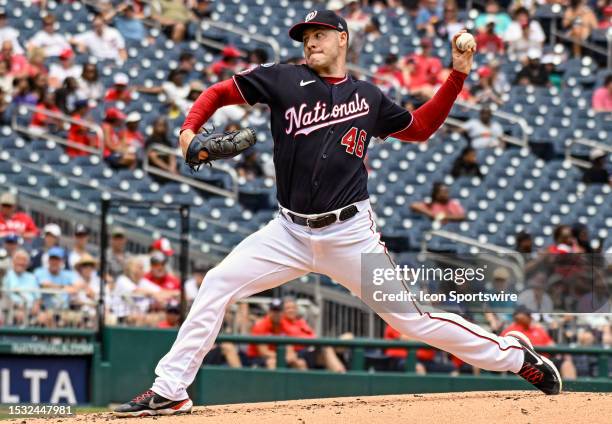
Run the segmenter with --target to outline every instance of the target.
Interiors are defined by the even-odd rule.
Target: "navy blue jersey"
[[[266,64],[236,75],[234,79],[241,94],[250,105],[261,103],[269,105],[271,112],[271,129],[274,142],[274,160],[277,182],[277,198],[281,205],[297,213],[311,214],[328,212],[368,198],[367,183],[367,173],[364,160],[371,137],[384,137],[408,127],[412,120],[411,114],[388,98],[374,85],[368,82],[354,79],[350,76],[334,84],[328,83],[306,65]]]

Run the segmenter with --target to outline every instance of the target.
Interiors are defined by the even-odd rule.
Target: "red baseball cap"
[[[74,55],[74,53],[72,49],[68,48],[64,49],[59,56],[60,59],[63,60],[69,59],[73,57]]]
[[[222,51],[222,56],[224,57],[233,58],[237,58],[242,56],[241,52],[239,50],[232,46],[226,46]]]
[[[490,68],[486,66],[484,66],[479,69],[478,70],[478,74],[480,78],[485,78],[490,77],[492,72]]]
[[[170,256],[174,255],[175,251],[172,248],[170,241],[166,238],[163,237],[156,240],[152,243],[150,247],[152,250],[156,250],[160,251],[165,255],[169,257]]]
[[[106,110],[105,119],[108,120],[125,120],[126,116],[123,112],[116,108],[110,108]]]

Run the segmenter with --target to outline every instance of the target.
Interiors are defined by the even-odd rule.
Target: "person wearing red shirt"
[[[414,62],[414,72],[413,70],[410,84],[413,89],[418,89],[427,86],[434,86],[438,84],[439,80],[438,75],[443,69],[442,62],[437,57],[431,56],[433,45],[431,39],[423,38],[421,42],[422,53],[410,55],[407,59]]]
[[[504,45],[503,41],[495,32],[495,20],[491,20],[483,29],[479,31],[475,38],[477,46],[478,53],[486,53],[490,52],[496,54],[503,54],[504,50]]]
[[[105,95],[104,101],[109,102],[114,102],[121,101],[127,103],[131,102],[132,98],[132,93],[128,86],[129,82],[129,78],[126,74],[122,73],[116,73],[113,78],[113,87],[109,88]]]
[[[181,284],[179,279],[167,270],[167,257],[161,252],[152,252],[150,259],[150,271],[144,275],[145,279],[155,284],[163,290],[174,291],[179,292]]]
[[[389,54],[385,59],[385,63],[377,69],[373,82],[378,86],[387,90],[398,87],[403,87],[405,84],[404,73],[400,66],[398,57],[394,54]]]
[[[465,212],[459,201],[449,198],[449,188],[442,183],[436,182],[433,186],[430,202],[414,202],[410,207],[412,211],[424,215],[433,220],[437,220],[443,223],[454,221],[463,221],[465,218]]]
[[[173,303],[169,303],[166,307],[165,314],[165,319],[157,324],[157,328],[165,329],[169,329],[178,328],[180,325],[180,308],[177,304]]]
[[[126,118],[125,123],[126,128],[123,132],[127,144],[136,152],[142,152],[144,148],[145,140],[143,135],[138,128],[142,118],[139,113],[134,111],[128,114]]]
[[[48,130],[52,130],[61,126],[61,122],[56,119],[49,116],[46,112],[61,113],[61,111],[56,105],[54,92],[48,91],[37,105],[30,124],[30,129],[34,130],[37,133],[45,132]]]
[[[24,55],[20,54],[14,52],[12,40],[5,40],[2,44],[0,52],[0,60],[8,60],[10,64],[10,74],[17,77],[20,76],[27,76],[27,72],[29,64],[27,59]]]
[[[219,76],[226,71],[232,74],[237,72],[239,67],[241,66],[240,58],[242,55],[240,51],[235,48],[231,46],[226,46],[222,51],[222,59],[211,66],[211,72],[216,75]]]
[[[16,235],[29,241],[38,235],[39,231],[36,225],[28,214],[16,211],[17,207],[17,201],[15,195],[9,192],[5,192],[0,197],[0,238],[6,237],[8,235]]]
[[[98,147],[98,142],[96,136],[90,133],[87,127],[76,123],[71,123],[68,133],[67,138],[71,143],[89,147]],[[77,100],[74,105],[74,110],[71,118],[75,120],[87,120],[87,115],[89,108],[87,100]],[[66,152],[70,157],[85,156],[89,155],[90,153],[77,147],[71,147],[66,147]]]
[[[534,346],[549,346],[554,345],[554,342],[548,333],[546,329],[539,324],[533,322],[530,309],[522,305],[519,305],[514,312],[513,317],[513,323],[502,331],[501,335],[504,336],[511,331],[517,331],[522,333],[528,337]]]
[[[251,330],[251,335],[268,336],[274,335],[276,336],[287,335],[285,326],[282,319],[283,304],[280,299],[273,299],[269,307],[268,314],[255,323]],[[247,356],[250,360],[251,364],[263,366],[269,369],[276,369],[276,345],[272,344],[267,345],[263,344],[249,344],[247,351]],[[300,369],[307,369],[307,365],[305,360],[298,357],[292,345],[286,345],[286,362],[289,367]]]
[[[292,346],[300,358],[304,360],[309,368],[325,368],[333,372],[343,373],[347,370],[344,365],[337,356],[335,350],[330,346],[316,348],[299,345]],[[281,325],[286,335],[290,337],[307,338],[312,338],[316,337],[316,332],[312,329],[304,318],[299,317],[297,304],[293,298],[286,298],[283,302],[283,313]]]
[[[408,355],[408,349],[400,348],[387,348],[384,353],[393,359],[393,362],[390,368],[397,371],[404,370],[405,362]],[[427,373],[426,368],[422,363],[433,361],[437,352],[433,349],[419,348],[416,353],[417,360],[416,369],[415,368],[416,373],[423,375]],[[398,331],[389,325],[385,327],[384,338],[386,340],[398,340],[405,341],[410,339],[404,336]]]

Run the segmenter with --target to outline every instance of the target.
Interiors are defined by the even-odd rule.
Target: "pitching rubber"
[[[528,337],[522,333],[518,331],[509,331],[505,336],[512,336],[518,338],[526,343],[531,349],[535,351],[534,347]],[[543,356],[538,354],[544,363],[548,364],[552,368],[555,373],[557,378],[560,383],[559,394],[563,389],[563,381],[557,368],[549,359]]]

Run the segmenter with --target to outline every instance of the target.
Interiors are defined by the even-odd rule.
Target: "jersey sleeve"
[[[381,99],[379,107],[376,125],[373,136],[383,138],[383,139],[396,132],[400,131],[409,127],[413,118],[410,112],[404,108],[398,105],[381,92]]]
[[[277,64],[264,64],[242,72],[235,75],[233,78],[243,98],[249,105],[253,105],[257,103],[270,104],[274,103],[275,99],[280,95],[279,87],[281,79],[280,75],[283,69],[281,65]]]

